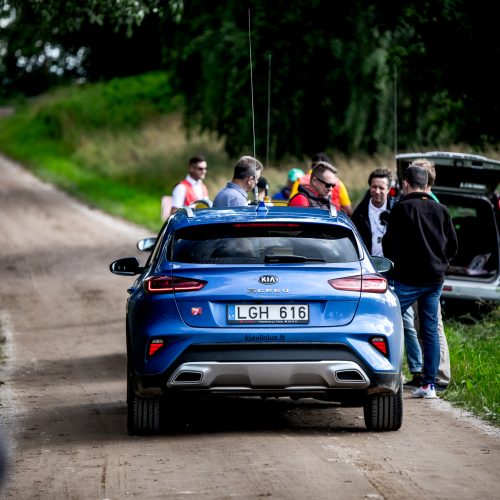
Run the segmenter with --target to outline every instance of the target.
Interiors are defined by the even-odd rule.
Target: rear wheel
[[[133,378],[129,367],[127,370],[127,408],[128,412],[127,419],[127,426],[129,433],[133,435],[158,433],[160,429],[161,403],[160,398],[146,398],[138,396],[135,393]]]
[[[402,386],[401,384],[396,394],[388,395],[383,395],[372,397],[364,403],[364,414],[365,424],[368,430],[379,431],[394,431],[401,428],[403,417],[403,401]]]
[[[128,405],[128,430],[130,434],[134,435],[158,433],[160,429],[161,402],[160,398],[147,398],[131,395]]]

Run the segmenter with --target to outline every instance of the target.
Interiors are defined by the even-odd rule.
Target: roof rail
[[[189,218],[193,218],[194,217],[194,213],[192,208],[189,206],[185,206],[187,207],[183,207],[180,209],[178,210],[181,210],[185,212],[187,217]]]

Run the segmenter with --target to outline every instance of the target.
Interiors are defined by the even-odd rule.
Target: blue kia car
[[[164,224],[157,238],[141,239],[137,248],[151,252],[143,267],[135,257],[119,259],[110,265],[111,272],[121,275],[139,275],[129,291],[126,316],[128,430],[132,434],[154,433],[164,429],[170,411],[187,398],[219,395],[269,397],[310,398],[335,402],[341,405],[363,407],[366,427],[371,430],[387,431],[400,429],[403,414],[402,385],[403,334],[399,303],[382,273],[390,271],[391,261],[369,256],[353,225],[344,214],[317,208],[265,206],[209,209],[181,209]]]

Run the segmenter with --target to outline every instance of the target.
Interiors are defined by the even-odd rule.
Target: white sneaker
[[[434,384],[430,384],[419,387],[416,390],[412,392],[412,397],[417,398],[433,399],[437,397],[435,389]]]

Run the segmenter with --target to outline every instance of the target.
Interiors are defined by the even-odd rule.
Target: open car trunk
[[[458,252],[456,256],[451,262],[447,274],[449,278],[457,277],[475,280],[493,281],[497,278],[500,271],[500,257],[498,232],[496,226],[494,209],[490,201],[486,197],[469,195],[467,196],[448,193],[435,189],[435,193],[439,199],[448,209],[452,217],[458,240]]]
[[[458,253],[451,263],[445,278],[444,297],[471,300],[500,300],[500,199],[497,193],[500,183],[500,162],[478,155],[438,151],[397,154],[398,179],[402,180],[405,169],[416,159],[423,158],[435,162],[436,180],[432,190],[443,204],[447,207],[451,215],[458,239]]]

